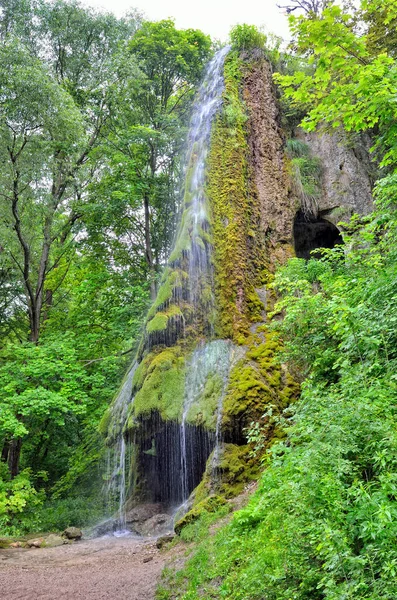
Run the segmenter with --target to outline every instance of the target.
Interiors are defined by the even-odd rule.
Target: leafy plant
[[[321,161],[316,157],[310,155],[310,150],[307,144],[300,140],[292,138],[287,141],[286,151],[290,159],[290,165],[294,192],[300,201],[301,207],[306,216],[317,215],[318,207],[318,200],[321,194],[321,186],[322,168]]]
[[[230,38],[233,50],[239,51],[256,49],[264,49],[267,41],[267,36],[263,33],[254,25],[242,24],[238,24],[230,31]]]

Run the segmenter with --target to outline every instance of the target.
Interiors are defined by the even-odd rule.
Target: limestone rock
[[[175,535],[173,534],[169,534],[158,538],[156,542],[156,547],[159,549],[161,549],[166,545],[172,542],[175,537]]]
[[[115,519],[109,519],[102,522],[90,529],[88,533],[88,538],[96,537],[100,537],[105,535],[116,530],[118,521]]]
[[[42,537],[37,539],[32,539],[27,541],[25,546],[28,548],[39,548],[43,545],[44,541],[44,538]]]
[[[78,540],[82,538],[82,532],[79,528],[75,527],[70,527],[66,529],[65,529],[63,533],[66,538],[72,540]]]
[[[47,547],[56,547],[65,544],[65,539],[58,535],[54,534],[49,534],[44,540],[44,546]]]
[[[158,503],[149,503],[145,504],[137,505],[126,513],[126,524],[127,528],[139,533],[142,526],[144,522],[159,514],[164,513],[164,509],[162,505]]]
[[[313,155],[319,158],[323,167],[322,186],[322,194],[319,200],[319,214],[335,225],[342,220],[348,220],[353,213],[365,215],[373,211],[372,186],[372,181],[374,177],[374,166],[371,162],[368,150],[372,143],[363,136],[358,136],[353,140],[349,140],[346,134],[341,130],[337,130],[331,133],[323,133],[319,132],[309,133],[299,131],[298,137],[304,140],[309,146]]]
[[[144,536],[156,536],[172,530],[173,528],[173,521],[172,517],[168,514],[157,514],[143,523],[140,527],[139,533]]]

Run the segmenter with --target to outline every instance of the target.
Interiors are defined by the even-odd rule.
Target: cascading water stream
[[[129,407],[133,401],[132,388],[132,383],[138,364],[135,360],[131,367],[127,373],[121,388],[111,408],[111,421],[115,426],[113,446],[108,453],[108,466],[107,470],[108,474],[107,490],[108,504],[112,505],[117,501],[118,509],[118,520],[120,532],[125,530],[125,510],[126,488],[127,481],[126,472],[126,461],[127,453],[126,442],[124,436],[124,427],[127,417]]]
[[[206,230],[209,219],[205,190],[206,177],[205,172],[206,160],[209,148],[212,121],[222,102],[222,93],[224,88],[223,71],[225,58],[230,48],[226,47],[218,51],[210,63],[204,80],[200,88],[191,123],[191,127],[188,140],[190,149],[186,163],[191,172],[186,191],[189,195],[192,226],[191,241],[191,254],[189,258],[189,284],[190,300],[196,315],[199,304],[203,305],[203,285],[207,289],[205,307],[206,313],[210,320],[206,329],[213,336],[213,323],[211,319],[215,308],[211,244],[203,244],[199,229]],[[188,367],[185,383],[185,399],[181,425],[180,443],[181,447],[181,492],[182,502],[186,502],[191,490],[189,484],[188,442],[186,432],[187,419],[190,407],[203,391],[210,370],[220,368],[221,372],[226,361],[229,369],[229,348],[226,360],[222,341],[199,345],[193,353]],[[217,408],[216,441],[218,440],[221,417],[221,409]]]
[[[189,284],[190,300],[196,312],[199,304],[203,305],[203,287],[206,286],[206,311],[209,316],[214,310],[213,278],[211,257],[212,251],[211,244],[203,244],[200,233],[208,228],[209,217],[205,191],[206,177],[205,173],[206,159],[208,154],[212,121],[222,103],[222,93],[224,88],[223,69],[225,58],[230,48],[226,47],[218,51],[210,63],[204,80],[199,90],[188,138],[189,150],[187,158],[187,165],[191,175],[187,178],[185,195],[189,197],[192,227],[191,238],[191,253],[189,257]],[[213,335],[212,323],[208,323],[209,327],[209,333]]]
[[[197,473],[201,476],[207,459],[215,444],[219,447],[223,397],[229,370],[230,356],[230,343],[222,340],[201,341],[191,356],[186,372],[185,387],[185,399],[180,423],[158,424],[162,430],[153,441],[153,447],[141,451],[154,467],[151,473],[145,473],[146,479],[155,482],[156,477],[169,477],[168,488],[175,479],[179,481],[172,494],[167,490],[169,501],[185,502],[194,487],[198,484]],[[223,73],[224,61],[230,47],[225,47],[216,53],[209,65],[195,104],[188,137],[187,170],[185,190],[185,221],[189,223],[188,232],[190,243],[186,256],[188,263],[188,279],[187,294],[193,317],[192,322],[193,328],[200,323],[202,331],[208,340],[214,337],[213,327],[215,310],[212,251],[209,232],[209,215],[205,190],[206,180],[206,161],[209,149],[212,122],[222,103],[222,94],[224,87]],[[118,521],[121,531],[126,527],[125,512],[126,492],[129,486],[127,479],[127,463],[128,447],[124,435],[133,400],[132,384],[137,364],[135,363],[128,372],[120,392],[112,406],[110,416],[114,431],[109,435],[114,440],[108,473],[108,493],[118,502]],[[216,378],[218,383],[218,394],[213,400],[210,413],[215,419],[212,432],[190,424],[195,421],[188,416],[205,387],[209,377]],[[177,432],[177,436],[167,442],[168,430],[171,437]],[[170,446],[177,450],[172,460]],[[145,434],[145,426],[139,430]],[[175,294],[182,293],[176,288]],[[181,295],[180,302],[186,301]],[[159,443],[159,453],[155,450]]]
[[[215,407],[208,407],[216,410],[216,424],[215,435],[209,441],[208,455],[214,443],[216,449],[220,440],[220,429],[222,413],[222,402],[226,387],[230,366],[230,356],[231,346],[230,342],[223,340],[215,340],[208,343],[201,343],[194,351],[188,366],[185,384],[185,399],[181,425],[180,443],[181,447],[181,498],[183,504],[188,499],[191,489],[189,482],[189,467],[192,463],[192,456],[188,455],[195,449],[190,448],[187,433],[187,427],[189,415],[199,397],[205,393],[205,388],[211,379],[212,388],[216,390],[218,400]]]

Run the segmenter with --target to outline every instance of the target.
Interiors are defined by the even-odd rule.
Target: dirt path
[[[158,550],[154,541],[126,538],[109,537],[77,542],[76,544],[53,548],[33,549],[14,549],[0,550],[0,600],[59,600],[83,599],[88,600],[153,600],[158,579],[166,560],[165,553]]]

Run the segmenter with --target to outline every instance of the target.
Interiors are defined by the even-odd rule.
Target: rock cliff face
[[[355,136],[354,141],[350,141],[346,134],[341,131],[337,131],[333,133],[307,133],[300,131],[298,136],[307,143],[312,153],[320,159],[322,167],[322,191],[319,201],[319,212],[323,218],[336,225],[340,221],[347,221],[353,213],[365,215],[372,211],[373,207],[372,191],[374,167],[370,160],[368,151],[370,144],[369,140],[364,137]]]
[[[280,125],[279,107],[276,98],[276,91],[273,84],[271,67],[267,61],[259,59],[250,63],[244,70],[242,95],[248,111],[247,131],[249,151],[249,164],[252,172],[255,194],[259,202],[261,233],[267,244],[267,252],[272,259],[276,256],[281,260],[290,254],[290,246],[292,242],[292,227],[297,207],[296,203],[291,197],[285,161],[285,137]]]
[[[149,312],[136,368],[131,369],[127,392],[117,398],[103,423],[110,445],[119,440],[120,455],[114,471],[123,505],[126,496],[130,509],[137,501],[158,502],[167,508],[189,501],[194,510],[216,496],[229,497],[239,492],[258,471],[247,441],[247,429],[253,420],[266,425],[269,445],[280,432],[263,414],[280,412],[299,395],[299,385],[278,361],[279,343],[269,327],[268,318],[274,299],[266,287],[271,280],[276,266],[294,255],[294,245],[300,244],[302,257],[327,240],[329,246],[340,240],[336,222],[354,212],[365,214],[371,210],[371,189],[366,153],[361,159],[357,149],[343,147],[339,134],[321,136],[300,134],[323,165],[320,193],[317,202],[318,214],[305,215],[294,193],[270,66],[261,53],[238,55],[232,51],[225,59],[223,85],[216,87],[209,78],[202,94],[214,93],[211,106],[216,106],[216,90],[221,90],[222,104],[212,118],[208,139],[194,135],[187,170],[184,213],[177,242],[165,272],[158,296]]]

